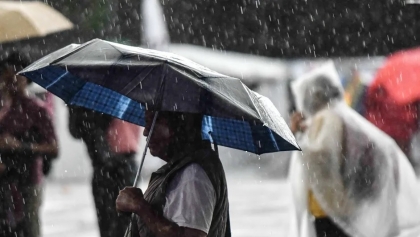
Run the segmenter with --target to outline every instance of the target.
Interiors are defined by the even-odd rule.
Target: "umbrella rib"
[[[160,84],[159,89],[157,94],[158,98],[155,98],[156,103],[159,103],[159,109],[162,109],[163,93],[163,91],[166,85],[166,79],[165,81],[167,70],[168,72],[168,65],[166,60],[163,64],[163,68],[162,71]]]
[[[52,82],[46,86],[45,85],[45,89],[49,90],[48,89],[59,81],[70,72],[66,71],[65,73],[61,75],[56,79]]]
[[[254,94],[250,92],[252,91],[242,83],[241,83],[245,90],[249,96],[251,98],[256,99]],[[256,112],[257,112],[260,119],[262,118],[261,114],[257,107],[256,108],[255,103],[253,99],[252,101],[253,105]]]
[[[90,41],[85,43],[86,44],[80,45],[73,50],[62,56],[61,56],[58,58],[49,63],[49,65],[52,65],[60,61],[65,58],[74,54],[87,47],[88,45],[89,47],[92,43],[96,42],[97,39],[94,39]]]
[[[219,91],[210,90],[213,88],[211,87],[209,87],[208,84],[207,84],[201,81],[204,81],[203,78],[197,78],[199,79],[195,79],[202,87],[204,89],[211,92],[214,92],[214,95],[230,105],[234,105],[235,107],[239,104],[232,100],[228,97],[222,93],[219,93]],[[183,73],[179,68],[169,63],[167,64],[165,64],[180,73]],[[255,114],[245,110],[242,111],[247,114],[250,118],[259,119],[255,117]],[[204,79],[220,78],[222,77],[204,77]]]
[[[124,87],[121,92],[122,94],[126,95],[136,88],[132,86],[136,86],[144,81],[156,68],[152,68],[146,75],[142,75],[141,72],[135,77],[134,76],[133,80]],[[141,80],[137,82],[136,79],[140,76],[142,76]]]
[[[123,55],[126,55],[124,53],[112,44],[107,44],[111,46],[116,50]],[[101,41],[103,40],[97,39]]]

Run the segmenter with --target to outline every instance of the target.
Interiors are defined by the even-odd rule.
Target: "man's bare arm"
[[[48,155],[56,157],[58,154],[58,145],[56,140],[54,138],[54,140],[48,143],[39,144],[35,143],[29,143],[29,148],[31,152],[38,153],[44,155]],[[22,147],[23,143],[11,135],[9,134],[5,134],[0,136],[0,150],[3,151],[12,151],[22,149]]]
[[[55,140],[51,142],[46,144],[47,143],[41,144],[31,144],[31,150],[36,153],[51,155],[51,156],[56,157],[58,154],[58,145],[56,141],[57,140]]]
[[[207,237],[206,233],[200,230],[185,227],[181,227],[163,217],[156,212],[147,201],[144,200],[142,192],[139,188],[127,187],[124,190],[120,191],[120,194],[117,199],[116,204],[117,210],[124,212],[131,212],[137,214],[145,224],[156,237]]]

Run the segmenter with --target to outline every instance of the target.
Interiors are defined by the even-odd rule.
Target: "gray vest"
[[[217,153],[211,149],[210,143],[206,143],[204,147],[192,152],[185,156],[168,163],[152,174],[148,187],[144,195],[145,200],[156,210],[159,215],[163,215],[163,211],[166,201],[165,197],[167,188],[170,182],[177,172],[192,163],[196,163],[203,168],[213,185],[216,195],[216,203],[210,228],[208,235],[208,237],[230,237],[231,235],[230,229],[228,197],[226,180],[224,171],[220,160]],[[155,237],[137,215],[137,225],[133,225],[132,234],[138,237]]]

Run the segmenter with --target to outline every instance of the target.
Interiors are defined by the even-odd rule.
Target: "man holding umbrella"
[[[158,115],[149,145],[151,154],[160,158],[168,163],[153,174],[149,184],[149,187],[144,195],[140,189],[128,187],[121,191],[116,203],[117,209],[121,211],[134,213],[138,216],[137,223],[138,230],[135,234],[141,237],[152,236],[160,237],[171,236],[230,236],[227,188],[224,170],[216,152],[211,149],[210,142],[201,140],[201,126],[202,116],[198,115],[165,112]],[[149,134],[154,115],[151,111],[146,113],[146,126],[144,132],[145,137]]]
[[[84,107],[122,119],[145,127],[145,133],[148,137],[146,148],[150,143],[151,153],[168,162],[164,166],[152,175],[150,184],[144,195],[139,189],[127,188],[120,195],[117,201],[117,207],[120,211],[134,213],[138,215],[135,233],[141,236],[230,236],[229,225],[227,191],[223,168],[216,152],[211,149],[210,142],[219,145],[251,152],[257,154],[300,149],[283,119],[270,100],[250,90],[239,79],[220,74],[177,55],[156,51],[132,47],[96,39],[74,48],[70,46],[61,49],[43,58],[20,73],[28,77],[64,100],[68,104]],[[144,152],[140,170],[146,153]],[[139,171],[134,186],[139,176]]]

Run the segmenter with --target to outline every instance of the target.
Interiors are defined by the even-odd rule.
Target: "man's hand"
[[[124,189],[119,192],[119,195],[116,200],[116,207],[117,211],[124,212],[129,212],[138,214],[140,212],[141,208],[141,207],[145,202],[143,195],[142,190],[137,188],[131,187],[125,187]]]
[[[291,116],[291,119],[290,128],[293,134],[295,134],[298,132],[303,132],[305,131],[307,127],[304,122],[305,121],[303,116],[302,113],[298,112],[294,112]]]
[[[0,136],[0,149],[17,149],[21,146],[21,142],[18,140],[13,136],[7,133]]]
[[[207,237],[206,233],[200,230],[184,227],[180,227],[167,219],[161,215],[158,215],[156,211],[146,202],[143,196],[142,190],[137,188],[131,187],[125,187],[119,194],[116,201],[116,207],[117,211],[123,212],[134,213],[138,215],[144,222],[155,236],[158,237]]]

